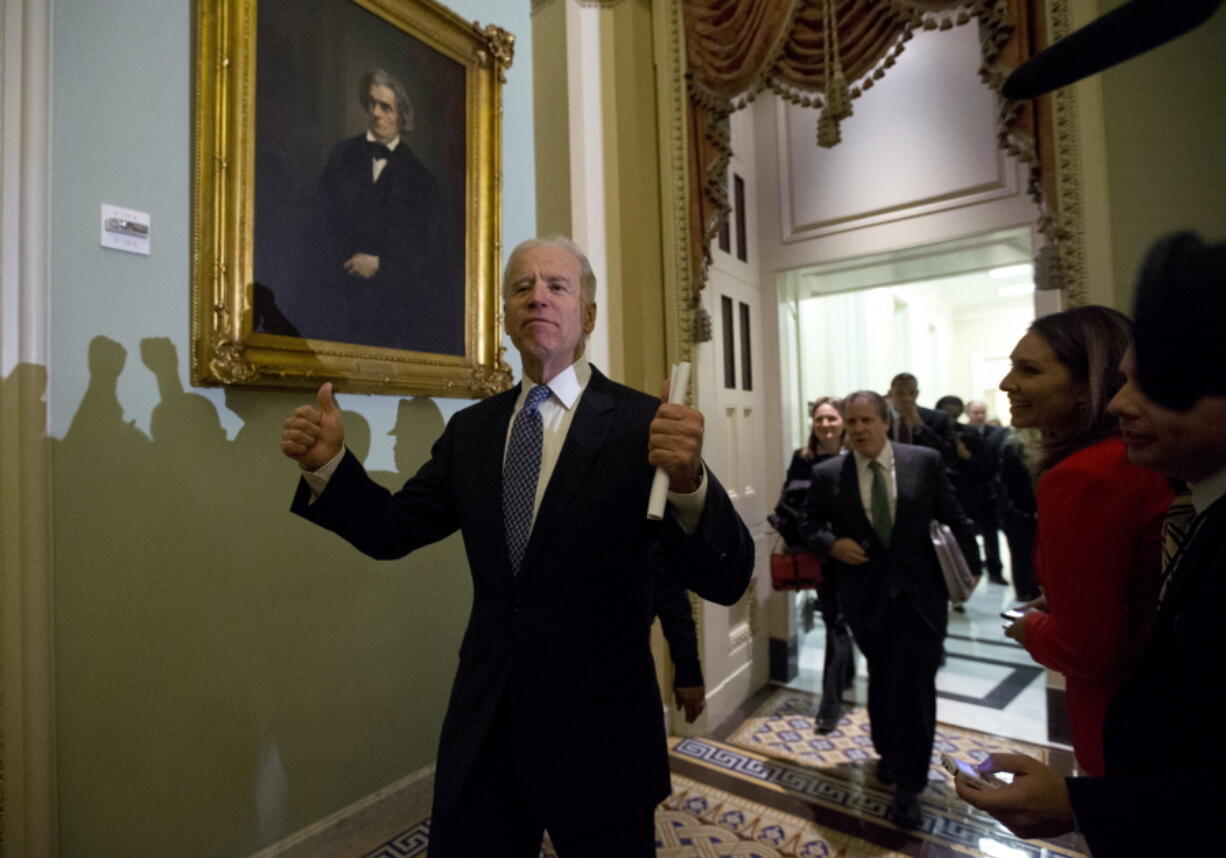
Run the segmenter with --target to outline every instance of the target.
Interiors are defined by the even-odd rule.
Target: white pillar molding
[[[585,350],[594,364],[606,369],[610,368],[608,245],[606,222],[604,102],[601,79],[603,65],[601,32],[603,7],[585,5],[575,0],[564,0],[570,156],[571,210],[572,238],[586,253],[603,295],[598,292],[598,309],[596,325]]]
[[[3,46],[3,82],[0,106],[0,437],[0,604],[4,629],[0,659],[0,783],[0,853],[6,858],[50,858],[56,854],[54,674],[51,569],[51,484],[46,397],[49,344],[50,198],[51,0],[0,0],[0,42]]]

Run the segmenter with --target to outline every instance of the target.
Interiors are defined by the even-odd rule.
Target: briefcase
[[[967,601],[975,587],[975,579],[950,528],[936,519],[930,522],[930,536],[947,588],[950,601],[957,605]]]
[[[821,579],[821,566],[819,557],[812,551],[793,549],[778,545],[771,556],[771,567],[772,589],[779,591],[790,591],[816,588]]]

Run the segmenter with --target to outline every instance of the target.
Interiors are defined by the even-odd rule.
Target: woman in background
[[[806,446],[795,451],[788,469],[782,494],[771,521],[788,546],[800,550],[810,550],[801,533],[799,522],[805,496],[809,489],[813,468],[821,462],[843,451],[843,425],[840,400],[827,396],[814,401],[811,412],[811,432]],[[837,580],[834,570],[823,567],[822,579],[817,588],[817,602],[826,630],[826,638],[821,701],[816,719],[816,732],[827,733],[835,729],[841,715],[841,699],[844,691],[853,686],[855,670],[853,640],[837,601]]]
[[[1174,493],[1159,473],[1129,463],[1116,420],[1105,407],[1123,383],[1118,366],[1133,336],[1129,318],[1107,307],[1085,306],[1038,318],[1010,355],[1012,367],[999,386],[1009,397],[1013,427],[1039,430],[1039,444],[1034,465],[1038,519],[1032,566],[1043,593],[1005,633],[1021,643],[1038,663],[1063,673],[1067,679],[1066,704],[1075,754],[1080,767],[1092,777],[1104,774],[1102,732],[1107,706],[1121,684],[1155,614],[1160,582],[1161,527]]]

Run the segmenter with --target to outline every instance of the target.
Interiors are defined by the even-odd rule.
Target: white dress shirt
[[[586,357],[581,355],[575,362],[548,382],[551,394],[539,407],[543,425],[542,456],[533,509],[534,521],[550,479],[555,468],[580,399],[586,389],[591,376],[591,368]],[[708,482],[704,466],[698,490],[689,494],[668,492],[667,499],[676,520],[686,534],[693,534],[704,509]],[[311,492],[311,503],[321,495],[344,455],[343,449],[334,458],[315,471],[302,473]],[[535,383],[525,377],[522,381],[520,393],[517,398],[504,442],[504,460],[511,429]]]
[[[1226,467],[1216,473],[1199,482],[1189,485],[1189,489],[1193,506],[1197,514],[1201,514],[1226,493]]]
[[[890,512],[891,522],[896,521],[897,489],[892,442],[887,440],[875,459],[871,459],[853,450],[856,467],[861,500],[867,517],[872,523],[872,486],[873,474],[869,465],[871,461],[878,461],[883,467]]]

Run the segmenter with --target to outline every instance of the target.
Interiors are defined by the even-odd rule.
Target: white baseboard
[[[672,734],[683,736],[706,736],[729,716],[754,693],[752,674],[753,661],[748,661],[738,667],[727,677],[717,685],[708,689],[706,696],[706,707],[702,715],[693,724],[689,724],[674,710],[670,726]]]
[[[339,856],[356,856],[374,848],[430,816],[435,766],[431,765],[412,773],[272,845],[254,854],[249,858],[335,858]]]

